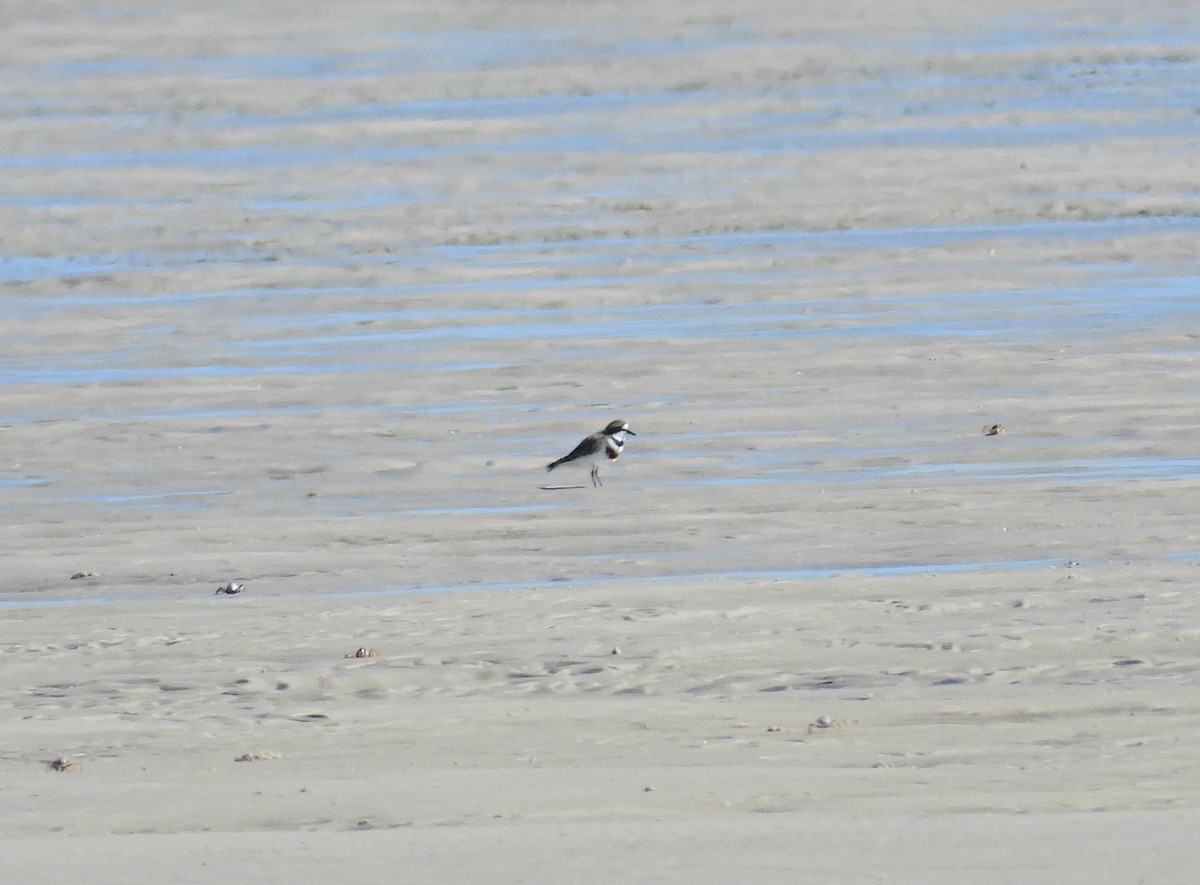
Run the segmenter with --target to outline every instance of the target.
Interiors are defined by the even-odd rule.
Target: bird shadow
[[[543,485],[539,487],[541,490],[552,491],[578,489],[584,489],[589,487],[584,484],[578,484],[576,485]]]

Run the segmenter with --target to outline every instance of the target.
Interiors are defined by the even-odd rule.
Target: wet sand
[[[6,14],[0,219],[3,578],[3,847],[12,867],[33,881],[224,881],[236,871],[304,882],[401,871],[411,881],[795,881],[798,874],[840,882],[1170,881],[1195,862],[1198,645],[1195,421],[1198,209],[1194,129],[1200,34],[1187,9],[1166,4],[1019,4],[999,19],[988,3],[777,6],[548,7],[472,2],[441,11],[367,1],[332,6],[35,4]],[[584,472],[545,474],[543,465],[616,416],[638,432],[595,490]],[[213,593],[233,578],[249,585],[238,596]]]

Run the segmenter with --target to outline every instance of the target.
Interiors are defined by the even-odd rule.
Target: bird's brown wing
[[[579,443],[571,452],[547,465],[547,471],[551,471],[556,467],[562,464],[567,463],[588,455],[593,452],[594,441],[592,437],[588,437]]]

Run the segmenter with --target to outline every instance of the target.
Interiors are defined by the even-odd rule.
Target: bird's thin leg
[[[591,471],[591,475],[594,487],[602,486],[602,482],[599,480],[598,471],[598,465],[594,465]]]

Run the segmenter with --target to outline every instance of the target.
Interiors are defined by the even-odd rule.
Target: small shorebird
[[[568,454],[548,464],[546,468],[548,472],[563,464],[576,463],[581,465],[591,464],[591,476],[594,487],[603,485],[598,476],[599,463],[606,460],[614,460],[619,457],[623,449],[626,435],[637,435],[629,429],[628,423],[619,419],[611,422],[601,431],[591,434],[583,440]]]
[[[230,595],[234,595],[245,591],[245,583],[234,581],[230,582],[217,588],[214,595],[219,595],[223,594]]]

